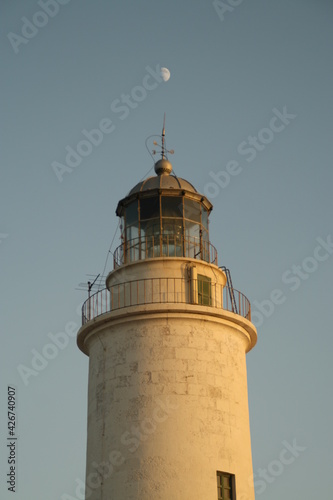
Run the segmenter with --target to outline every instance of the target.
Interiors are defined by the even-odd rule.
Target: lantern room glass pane
[[[185,204],[184,217],[191,220],[195,221],[200,222],[201,218],[200,220],[201,205],[199,202],[189,199],[185,198]]]
[[[196,223],[188,221],[185,221],[185,255],[191,258],[201,258],[200,230],[200,225]]]
[[[182,197],[163,196],[162,199],[162,216],[165,217],[183,217],[183,208]]]
[[[204,228],[208,230],[208,214],[207,210],[203,207],[202,208],[202,224]]]
[[[137,200],[128,205],[125,210],[126,210],[126,225],[128,226],[138,222],[138,204]]]
[[[141,235],[140,237],[142,258],[152,258],[161,256],[161,247],[160,224],[160,218],[156,218],[142,222],[141,223]]]
[[[185,221],[185,238],[188,239],[198,239],[199,241],[200,235],[200,224],[195,223],[190,221]]]
[[[160,235],[160,221],[159,217],[154,219],[149,220],[142,222],[141,223],[141,239],[145,237],[150,237]]]
[[[128,241],[139,237],[139,232],[138,227],[137,225],[133,225],[131,226],[127,226],[126,229],[126,237]]]
[[[125,232],[125,221],[124,216],[121,216],[120,229],[121,234],[124,238]]]
[[[140,199],[140,219],[141,221],[147,219],[152,219],[160,216],[159,196],[158,196],[153,197]]]
[[[202,240],[208,243],[209,242],[209,238],[208,231],[207,231],[204,229],[202,229]]]
[[[162,233],[165,235],[171,235],[177,237],[181,237],[183,233],[183,223],[182,219],[178,218],[179,219],[175,218],[170,219],[166,218],[162,218]]]

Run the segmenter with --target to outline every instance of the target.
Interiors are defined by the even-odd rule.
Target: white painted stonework
[[[170,303],[148,303],[113,310],[87,322],[78,332],[78,345],[89,357],[87,480],[86,498],[93,500],[217,500],[216,470],[235,474],[237,500],[254,500],[245,354],[255,345],[257,336],[255,326],[243,317],[216,306],[205,306],[183,300]],[[136,262],[123,266],[108,274],[107,285],[109,289],[116,283],[155,277],[188,279],[189,287],[196,274],[204,275],[224,287],[226,280],[224,273],[214,265],[188,258],[161,258]]]

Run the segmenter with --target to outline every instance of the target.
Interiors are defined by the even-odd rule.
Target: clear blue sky
[[[32,367],[33,349],[42,352],[52,335],[80,325],[77,309],[87,296],[74,289],[91,274],[101,273],[117,225],[116,204],[153,166],[144,144],[147,136],[161,131],[163,112],[167,112],[167,143],[176,152],[172,160],[176,174],[192,182],[200,192],[213,194],[210,236],[219,253],[219,263],[231,269],[234,286],[250,298],[258,325],[258,343],[247,359],[254,474],[263,468],[271,472],[257,483],[257,500],[332,498],[333,488],[330,482],[333,455],[332,412],[332,324],[333,238],[332,215],[332,75],[333,7],[332,0],[244,0],[224,13],[208,0],[89,1],[65,0],[48,7],[48,15],[35,0],[1,1],[1,221],[0,225],[1,291],[1,410],[0,497],[15,498],[7,489],[6,409],[7,385],[16,385],[18,402],[18,499],[23,500],[60,500],[64,493],[74,496],[76,478],[85,479],[87,359],[77,348],[74,338],[67,335],[68,345],[24,384],[17,366]],[[103,140],[58,179],[51,164],[65,164],[66,147],[75,148],[85,138],[82,130],[94,130],[104,118],[112,121],[112,132],[103,134]],[[146,79],[148,65],[151,70],[163,65],[171,70],[170,81],[154,85],[154,78]],[[292,463],[281,465],[281,452],[295,441],[303,449]],[[120,112],[118,99],[133,92],[140,97]],[[144,97],[137,88],[146,80],[151,88]],[[261,319],[261,306],[265,305],[268,317]]]

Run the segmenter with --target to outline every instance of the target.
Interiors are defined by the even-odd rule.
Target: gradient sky
[[[167,145],[176,151],[172,158],[175,174],[190,181],[203,193],[210,193],[214,208],[211,217],[210,240],[219,251],[219,264],[231,268],[233,282],[251,301],[258,326],[258,345],[247,356],[251,428],[254,473],[259,476],[259,468],[278,472],[257,484],[257,500],[332,498],[333,486],[329,482],[333,458],[332,407],[333,248],[321,241],[332,241],[332,70],[333,4],[331,0],[244,0],[223,15],[210,0],[68,1],[51,17],[46,16],[47,24],[31,32],[22,17],[44,25],[46,17],[36,13],[42,9],[36,0],[1,0],[1,195],[0,258],[1,258],[1,499],[14,499],[7,489],[7,385],[17,386],[18,409],[18,500],[60,500],[64,493],[75,497],[76,478],[85,479],[88,359],[78,349],[74,339],[25,385],[17,369],[20,364],[32,368],[33,349],[42,352],[50,335],[80,326],[79,308],[87,294],[76,290],[78,284],[102,272],[117,223],[116,204],[153,166],[145,148],[145,140],[151,134],[160,134],[164,112],[167,113]],[[84,138],[82,130],[94,130],[105,117],[113,122],[114,129],[60,183],[51,164],[65,163],[66,147],[75,148]],[[116,99],[142,85],[148,68],[169,67],[172,79],[159,84],[127,116],[110,108]],[[304,448],[292,463],[281,467],[276,463],[287,442]],[[267,315],[261,322],[259,314],[263,301],[274,299],[278,304],[265,303]],[[271,122],[277,112],[293,116]],[[8,32],[22,37],[22,29],[30,38],[8,38]],[[256,148],[248,143],[260,136],[265,144],[256,142]],[[106,270],[112,270],[112,258],[109,258]],[[227,170],[234,166],[233,175],[226,177]],[[117,233],[112,250],[120,243]]]

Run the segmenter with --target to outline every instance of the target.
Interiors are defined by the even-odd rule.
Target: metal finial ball
[[[172,171],[172,166],[170,162],[164,158],[156,162],[154,168],[157,175],[170,175]]]

